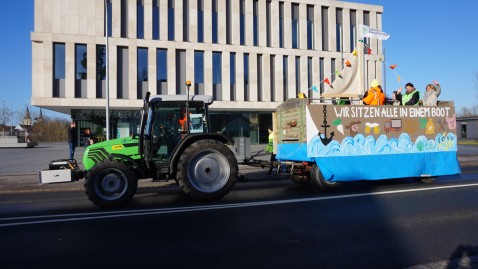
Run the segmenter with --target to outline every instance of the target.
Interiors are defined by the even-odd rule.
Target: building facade
[[[467,140],[478,140],[478,116],[468,116],[466,117],[457,117],[456,121],[457,123],[457,135],[458,139]]]
[[[185,80],[192,80],[191,94],[205,94],[214,96],[215,101],[211,108],[212,129],[232,137],[243,136],[251,138],[251,144],[267,142],[267,127],[272,125],[272,113],[280,103],[303,92],[312,98],[319,98],[320,93],[310,90],[313,85],[323,91],[325,77],[332,81],[343,65],[343,59],[351,55],[359,39],[359,25],[363,24],[381,30],[383,7],[335,0],[85,0],[34,0],[34,30],[31,34],[32,48],[32,105],[69,114],[80,128],[90,128],[99,139],[105,136],[106,94],[107,84],[109,89],[110,125],[110,137],[115,138],[136,133],[139,122],[139,110],[145,93],[174,95],[186,93]],[[365,55],[365,75],[367,81],[382,80],[382,42],[375,39],[364,39],[372,54]]]

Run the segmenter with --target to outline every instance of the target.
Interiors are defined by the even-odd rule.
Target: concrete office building
[[[309,97],[318,98],[320,94],[308,89],[315,84],[322,91],[324,78],[335,79],[335,71],[342,67],[342,59],[350,57],[359,39],[358,33],[359,25],[364,24],[376,29],[381,29],[383,8],[379,6],[332,0],[96,0],[34,0],[34,30],[31,34],[32,48],[32,105],[70,114],[80,128],[91,128],[97,137],[105,133],[106,81],[106,58],[108,54],[111,138],[126,136],[136,132],[139,121],[139,110],[145,93],[174,95],[186,93],[185,80],[192,80],[191,94],[205,94],[214,96],[216,100],[211,109],[212,129],[234,137],[241,136],[250,137],[252,144],[267,141],[267,127],[272,124],[272,112],[281,102],[302,92],[307,93]],[[382,41],[365,39],[373,53],[365,56],[366,80],[382,79]],[[108,39],[108,50],[104,49]]]
[[[476,116],[468,116],[464,117],[457,117],[456,121],[457,125],[457,135],[458,139],[469,140],[478,140],[478,117]]]

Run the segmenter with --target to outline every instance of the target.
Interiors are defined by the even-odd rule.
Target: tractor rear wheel
[[[230,192],[238,178],[238,168],[237,159],[229,148],[224,144],[218,141],[210,139],[205,139],[193,143],[184,151],[179,160],[177,168],[177,179],[181,188],[186,195],[196,200],[213,200],[218,199]]]
[[[107,207],[110,206],[116,206],[121,205],[129,201],[135,193],[137,188],[138,180],[133,170],[122,162],[115,160],[105,160],[92,167],[92,168],[88,173],[85,179],[85,191],[88,197],[94,204]]]

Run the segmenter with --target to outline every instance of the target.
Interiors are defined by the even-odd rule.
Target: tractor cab
[[[183,95],[155,95],[145,99],[145,105],[142,112],[142,121],[140,139],[140,153],[143,156],[147,166],[152,170],[158,170],[154,174],[161,178],[160,174],[169,174],[169,168],[172,160],[171,159],[178,151],[183,140],[187,140],[191,136],[196,136],[202,134],[206,134],[210,132],[208,106],[213,103],[213,97],[205,95],[195,95],[191,96]]]

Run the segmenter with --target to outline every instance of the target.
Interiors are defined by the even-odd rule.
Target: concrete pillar
[[[168,1],[166,0],[161,0],[163,1],[159,1],[159,10],[160,16],[159,14],[160,22],[160,40],[164,41],[168,40]],[[169,84],[169,78],[168,80],[168,86]]]
[[[168,89],[167,94],[170,95],[176,95],[176,49],[174,48],[168,48],[167,53],[167,57],[168,61],[167,62],[168,74],[167,72]]]
[[[223,51],[222,54],[222,60],[221,58],[222,64],[222,100],[225,101],[230,101],[230,79],[231,81],[230,74],[230,52],[226,51]]]
[[[236,55],[236,101],[244,101],[244,53],[241,52],[237,52]]]
[[[153,15],[153,8],[152,3],[153,5],[153,0],[143,0],[144,2],[144,39],[149,40],[153,39],[152,38],[152,33]]]

